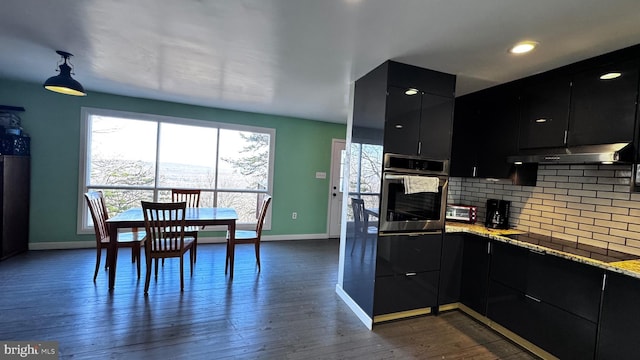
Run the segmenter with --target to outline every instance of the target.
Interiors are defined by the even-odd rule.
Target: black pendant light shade
[[[69,66],[68,61],[72,54],[58,50],[57,53],[65,60],[59,67],[59,74],[48,78],[43,85],[45,89],[64,94],[78,96],[87,96],[82,85],[71,77],[72,68]]]

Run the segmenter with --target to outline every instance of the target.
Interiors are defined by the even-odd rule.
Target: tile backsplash
[[[511,201],[510,226],[520,230],[551,236],[578,243],[629,253],[640,256],[640,193],[630,193],[631,165],[539,165],[537,186],[526,186],[512,185],[509,180],[493,181],[475,178],[450,178],[448,198],[448,204],[460,204],[478,206],[478,223],[484,223],[485,216],[486,200],[491,198]]]

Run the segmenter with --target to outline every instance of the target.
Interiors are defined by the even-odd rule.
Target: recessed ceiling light
[[[510,49],[510,52],[514,54],[522,54],[527,53],[531,51],[536,47],[537,47],[538,43],[533,41],[525,41],[518,43]]]
[[[419,91],[419,90],[412,88],[410,88],[405,91],[406,96],[407,95],[414,95],[418,93]]]
[[[622,74],[619,72],[611,72],[601,75],[600,78],[602,80],[608,80],[617,78],[621,76]]]

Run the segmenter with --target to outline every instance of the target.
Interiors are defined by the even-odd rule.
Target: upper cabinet
[[[639,56],[632,53],[638,49],[632,49],[608,54],[535,76],[523,79],[520,94],[520,114],[519,149],[547,148],[620,143],[629,143],[634,140],[639,74]]]
[[[360,138],[367,138],[366,134],[382,133],[384,152],[408,155],[417,155],[437,159],[450,159],[454,100],[455,76],[448,74],[392,61],[387,61],[356,81],[355,87],[353,119],[355,142]]]
[[[571,146],[614,143],[625,143],[633,141],[634,128],[636,116],[636,105],[638,86],[638,60],[613,62],[574,74],[572,78],[570,115],[567,144]]]
[[[525,185],[535,185],[537,166],[528,164],[516,166],[507,162],[507,157],[517,152],[518,124],[519,115],[517,90],[519,85],[514,83],[494,87],[460,97],[456,100],[450,172],[451,176],[462,177],[497,178],[511,178],[514,184]]]
[[[569,119],[569,105],[571,80],[567,75],[535,77],[522,82],[520,91],[519,149],[558,147],[566,145],[567,134]]]
[[[385,152],[410,155],[419,155],[436,159],[450,159],[454,98],[441,96],[423,92],[390,86],[387,91],[387,107],[385,127],[385,137],[384,146]]]

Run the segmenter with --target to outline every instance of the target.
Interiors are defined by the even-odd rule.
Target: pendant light
[[[55,52],[63,58],[63,63],[59,67],[59,74],[48,78],[43,85],[45,89],[64,94],[76,96],[86,96],[83,86],[77,81],[71,77],[72,69],[68,61],[72,54],[59,50]]]

